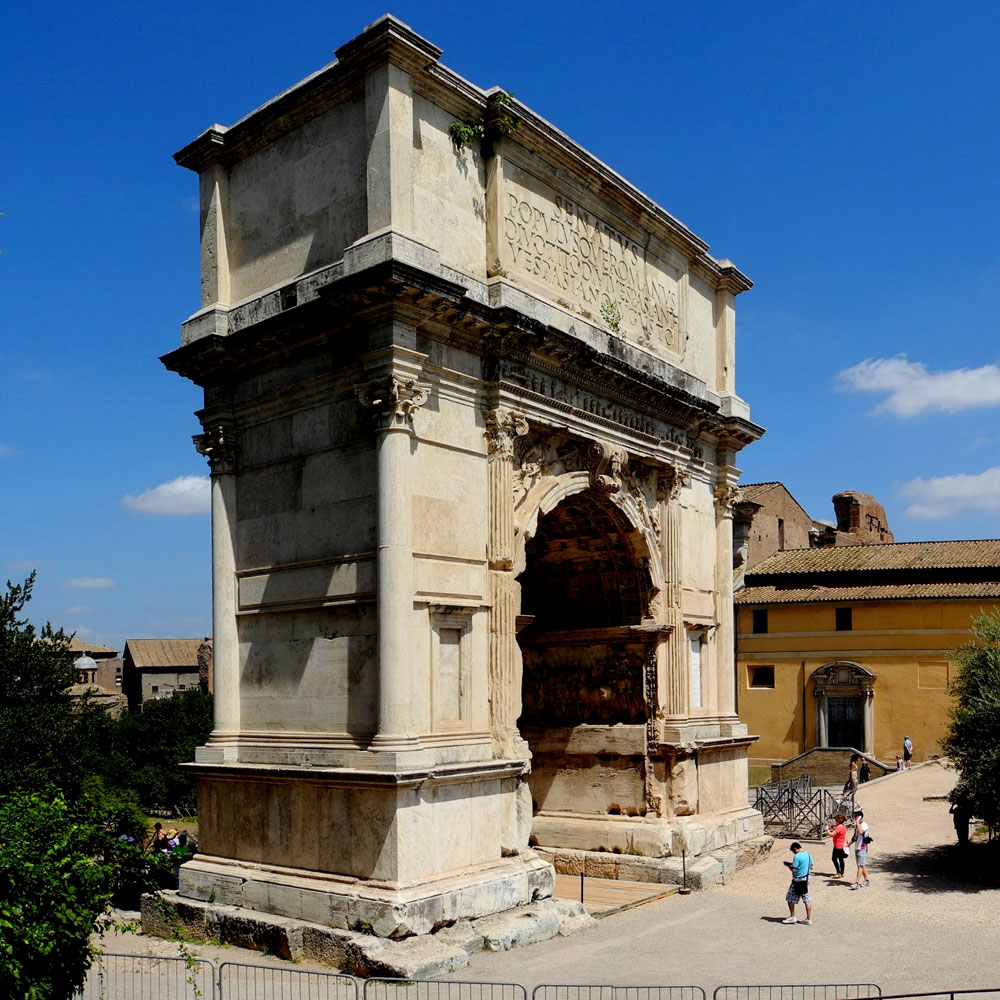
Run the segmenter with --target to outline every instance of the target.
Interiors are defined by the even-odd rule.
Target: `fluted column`
[[[237,448],[235,431],[229,422],[207,423],[205,433],[193,437],[197,450],[208,459],[211,471],[213,653],[214,657],[214,729],[208,744],[228,743],[235,744],[240,730],[239,649],[237,622],[237,583],[235,565],[236,490],[235,475]]]
[[[714,490],[716,518],[716,570],[717,618],[715,667],[716,679],[716,711],[720,717],[735,717],[734,635],[733,626],[733,505],[738,498],[737,487],[727,484],[720,484]]]
[[[429,390],[414,379],[390,374],[372,380],[358,392],[360,403],[374,413],[376,425],[377,481],[377,551],[376,574],[378,665],[378,709],[377,730],[370,749],[390,751],[418,749],[420,745],[414,721],[410,637],[413,604],[412,523],[410,484],[410,449],[413,415],[427,399]]]
[[[660,471],[657,482],[657,496],[663,541],[663,576],[665,583],[665,624],[672,626],[666,645],[664,714],[669,719],[683,719],[689,715],[689,702],[686,641],[682,610],[682,581],[683,577],[681,515],[679,500],[681,489],[689,483],[689,475],[676,467]]]
[[[528,424],[524,417],[504,407],[497,407],[486,412],[486,435],[488,450],[488,494],[489,516],[487,547],[490,603],[489,620],[489,692],[491,737],[495,756],[502,758],[527,755],[516,729],[521,703],[521,658],[516,639],[516,618],[518,610],[517,587],[513,572],[514,557],[513,450],[515,438],[528,432]]]

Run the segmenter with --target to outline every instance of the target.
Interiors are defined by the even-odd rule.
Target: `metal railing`
[[[313,972],[270,966],[259,966],[225,962],[220,966],[218,980],[218,1000],[359,1000],[360,994],[359,983],[354,977],[343,974]]]
[[[806,984],[772,985],[724,985],[717,987],[713,993],[713,1000],[859,1000],[863,998],[881,997],[881,990],[876,984]]]
[[[406,980],[387,977],[375,977],[364,982],[364,1000],[527,1000],[526,990],[520,984],[454,981]]]
[[[81,1000],[210,1000],[215,997],[216,980],[214,966],[208,960],[109,954],[101,954],[94,961],[82,991],[76,995]]]
[[[532,991],[532,1000],[706,1000],[705,990],[697,986],[633,986],[540,984]]]

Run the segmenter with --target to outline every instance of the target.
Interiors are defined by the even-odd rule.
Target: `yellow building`
[[[955,674],[950,652],[967,640],[970,621],[982,611],[1000,606],[1000,540],[969,541],[899,543],[791,550],[775,553],[746,574],[744,587],[735,597],[737,617],[737,696],[739,716],[760,739],[753,754],[760,761],[783,760],[817,746],[850,746],[891,764],[909,735],[917,761],[940,753],[950,705],[949,686]]]

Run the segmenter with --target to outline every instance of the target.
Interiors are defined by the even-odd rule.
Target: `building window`
[[[767,609],[755,609],[752,613],[752,632],[758,634],[764,634],[768,633],[768,613]]]
[[[186,686],[184,684],[180,684],[178,689],[180,690],[178,691],[184,691],[186,690]]]
[[[759,666],[748,666],[748,679],[749,687],[754,688],[759,688],[774,689],[774,667],[771,665],[761,665]]]
[[[835,631],[851,631],[853,627],[852,622],[852,607],[835,608]]]
[[[159,693],[159,689],[158,685],[152,685],[151,688],[151,692],[154,696],[155,695]]]
[[[702,708],[702,684],[701,661],[703,632],[688,632],[690,654],[689,660],[690,703],[692,708]]]
[[[785,548],[785,541],[784,520],[778,517],[777,521],[778,543],[778,549],[783,552]]]

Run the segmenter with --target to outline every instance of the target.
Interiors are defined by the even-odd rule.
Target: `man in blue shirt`
[[[804,903],[806,911],[806,918],[800,922],[811,926],[812,902],[809,890],[810,875],[813,864],[813,860],[809,852],[805,851],[798,842],[793,842],[790,847],[793,854],[793,860],[783,862],[791,870],[792,880],[785,897],[789,911],[789,917],[781,921],[786,924],[794,924],[799,922],[795,914],[796,904],[800,902]]]

